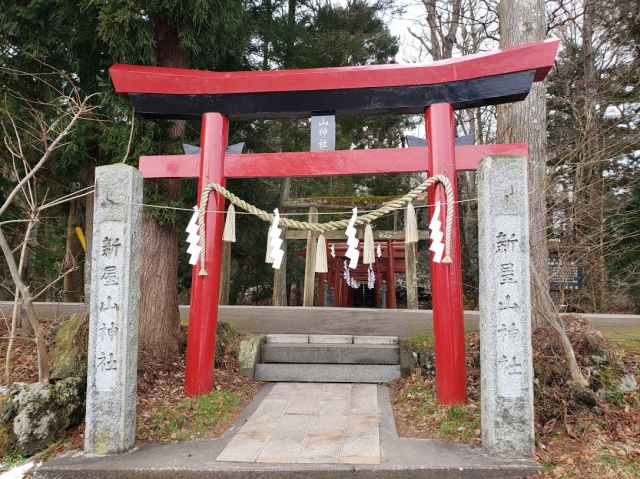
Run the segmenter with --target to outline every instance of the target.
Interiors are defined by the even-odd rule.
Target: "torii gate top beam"
[[[130,97],[136,112],[152,117],[180,119],[199,118],[206,112],[215,111],[234,119],[308,118],[312,113],[331,111],[340,116],[394,114],[422,114],[425,107],[435,103],[447,103],[458,109],[491,105],[523,100],[530,90],[532,82],[543,80],[553,65],[559,42],[558,38],[425,64],[409,65],[399,64],[295,70],[265,71],[215,72],[116,64],[109,69],[117,93]]]

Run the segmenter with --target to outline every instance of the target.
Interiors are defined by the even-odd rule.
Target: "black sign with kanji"
[[[583,286],[583,269],[579,258],[563,258],[557,255],[550,255],[548,262],[549,271],[550,287],[550,291],[569,290],[580,290]]]

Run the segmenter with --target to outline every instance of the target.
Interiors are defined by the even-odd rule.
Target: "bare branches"
[[[409,35],[415,39],[417,45],[413,45],[417,61],[438,60],[461,54],[467,54],[490,49],[496,45],[498,36],[497,13],[493,2],[484,0],[455,0],[446,2],[441,0],[421,0],[424,11],[424,17],[416,19],[408,31]]]
[[[38,222],[42,211],[92,193],[91,187],[48,201],[48,189],[38,198],[38,180],[45,164],[50,161],[55,152],[69,144],[68,138],[81,119],[90,119],[97,106],[91,104],[93,95],[83,96],[68,76],[56,70],[55,74],[63,77],[63,87],[69,91],[65,93],[42,75],[29,75],[34,79],[43,82],[56,97],[50,102],[28,101],[13,91],[5,94],[3,106],[0,110],[0,116],[6,152],[11,158],[11,178],[15,183],[0,208],[0,216],[5,214],[11,204],[22,208],[23,219],[7,219],[0,223],[0,245],[12,280],[16,288],[16,306],[20,296],[31,326],[34,330],[38,356],[39,382],[49,382],[49,366],[42,328],[37,318],[33,301],[78,267],[74,264],[34,295],[22,277],[25,257],[32,231]],[[7,225],[27,221],[26,237],[17,249],[21,250],[19,266],[16,261],[2,228]],[[5,362],[5,374],[9,379],[10,369],[10,356],[13,340],[11,338]],[[15,338],[17,307],[14,311],[10,337]],[[11,72],[20,75],[25,73]]]
[[[588,387],[589,383],[588,379],[583,375],[578,366],[573,347],[568,338],[562,321],[549,294],[548,286],[542,282],[540,275],[534,263],[531,264],[531,273],[535,289],[537,290],[537,294],[542,296],[545,300],[535,303],[543,308],[541,311],[537,311],[556,331],[561,342],[564,354],[568,364],[572,380],[580,387]]]
[[[42,328],[37,318],[33,304],[33,300],[28,287],[24,283],[21,278],[13,255],[1,228],[0,231],[0,247],[5,257],[11,276],[23,299],[29,320],[35,332],[38,355],[38,359],[39,381],[45,383],[49,382],[49,368],[45,340]]]
[[[88,117],[96,107],[91,105],[89,101],[94,95],[87,96],[78,103],[75,98],[75,95],[68,95],[60,99],[62,103],[67,105],[67,110],[62,112],[61,116],[45,129],[41,139],[44,145],[44,152],[33,167],[28,166],[27,159],[22,151],[19,138],[15,141],[20,145],[17,149],[12,147],[16,143],[11,143],[5,139],[5,144],[13,156],[22,160],[25,166],[25,174],[9,194],[0,209],[0,216],[4,213],[24,186],[31,180],[51,156],[54,151],[64,145],[63,139],[67,137],[74,127],[78,120]],[[59,133],[50,141],[48,133],[55,128],[59,128]],[[62,127],[64,118],[68,120],[67,125]],[[41,129],[46,127],[39,120]],[[25,197],[34,197],[32,192]]]

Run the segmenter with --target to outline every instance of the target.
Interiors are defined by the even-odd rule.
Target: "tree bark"
[[[82,246],[75,230],[75,227],[80,225],[81,216],[80,199],[70,201],[69,207],[64,264],[64,270],[66,271],[72,268],[77,268],[65,276],[63,282],[63,289],[66,302],[81,302],[84,289],[84,276],[82,268],[79,267],[80,258],[82,255]]]
[[[287,285],[287,249],[286,228],[282,228],[281,238],[284,240],[281,246],[284,251],[284,256],[282,260],[280,268],[274,270],[274,276],[272,302],[272,306],[288,306],[289,292]],[[283,60],[283,69],[291,68],[291,63],[292,59],[290,56],[293,50],[293,27],[295,24],[295,18],[296,0],[288,0],[288,30],[286,38],[285,54]],[[291,120],[282,120],[281,151],[289,151],[290,145],[290,140]],[[283,200],[289,199],[291,190],[291,178],[282,178],[280,188],[280,212],[283,208]]]
[[[417,289],[418,285],[417,280],[416,243],[411,243],[409,244],[405,243],[405,254],[406,276],[407,298],[407,309],[418,309],[418,300]]]
[[[149,211],[145,211],[143,215],[142,238],[141,296],[139,333],[139,346],[142,353],[146,358],[167,359],[176,357],[179,353],[179,333],[180,319],[178,306],[177,281],[178,236],[177,227],[164,228],[153,220]],[[171,191],[172,196],[180,194],[180,188],[175,186],[176,180],[171,180],[166,188]]]
[[[272,306],[288,306],[288,300],[287,277],[286,271],[287,263],[287,251],[286,228],[282,228],[281,238],[284,240],[281,246],[284,252],[284,255],[279,269],[274,269],[274,279],[272,301]],[[281,201],[289,197],[290,196],[291,182],[291,178],[287,177],[282,179],[281,183],[280,194]]]
[[[48,358],[43,330],[39,322],[33,305],[33,301],[29,287],[23,282],[18,272],[18,267],[15,262],[15,259],[1,228],[0,230],[0,247],[5,257],[13,281],[15,285],[20,291],[26,311],[26,315],[35,334],[37,352],[38,364],[39,382],[48,383],[50,378]]]
[[[584,104],[580,158],[576,166],[576,180],[574,186],[573,213],[576,226],[574,244],[588,246],[590,251],[587,253],[585,273],[590,279],[587,290],[592,303],[591,308],[597,312],[606,312],[606,281],[603,245],[604,229],[604,182],[602,176],[603,166],[598,145],[598,120],[597,115],[598,97],[592,40],[595,17],[595,6],[593,0],[584,1],[582,29],[583,48]]]
[[[318,233],[311,231],[307,231],[307,238],[306,256],[305,267],[304,291],[303,300],[303,306],[309,307],[314,305],[315,289],[315,273],[316,259],[317,243]],[[309,208],[308,221],[310,223],[318,223],[318,209],[314,207]]]
[[[85,251],[84,274],[84,304],[90,306],[91,274],[91,264],[93,241],[93,228],[94,206],[94,194],[85,196],[85,232],[84,230],[86,248]],[[87,186],[95,186],[95,160],[90,159],[85,174],[85,182]]]
[[[30,290],[35,272],[35,258],[36,260],[35,246],[37,243],[37,233],[40,223],[35,222],[30,230],[29,236],[25,238],[27,249],[25,253],[24,264],[26,267],[26,274],[21,274],[20,276],[26,288]],[[32,331],[32,322],[28,316],[22,315],[21,318],[21,324],[22,332],[25,337],[28,337]],[[23,296],[23,303],[26,309],[26,298]]]
[[[546,120],[546,84],[542,82],[534,83],[530,93],[524,101],[498,106],[498,126],[497,135],[498,143],[510,143],[527,142],[529,149],[530,240],[531,262],[532,268],[538,271],[542,283],[548,285],[548,257],[546,231],[546,187],[547,143]],[[502,0],[499,7],[500,29],[500,47],[506,47],[541,40],[546,36],[546,26],[544,0]],[[544,311],[547,305],[542,304],[548,299],[532,290],[532,323],[534,327],[541,325],[544,320],[539,311]]]
[[[143,216],[140,318],[139,331],[139,345],[142,352],[147,358],[164,359],[176,358],[179,353],[179,338],[180,316],[178,306],[177,266],[178,256],[178,227],[163,228],[153,220],[149,211],[144,211]],[[178,32],[167,23],[163,17],[157,15],[154,19],[154,29],[157,42],[157,50],[158,66],[178,68],[189,68],[188,58],[180,46]],[[156,180],[156,190],[166,192],[171,200],[178,201],[181,193],[181,179]],[[172,137],[183,136],[185,121],[174,121],[170,133]]]
[[[221,268],[220,276],[219,305],[229,305],[230,287],[231,252],[232,243],[224,241],[223,240]]]
[[[7,348],[5,362],[5,377],[7,384],[11,383],[11,355],[16,334],[17,325],[18,321],[21,317],[20,288],[16,285],[14,296],[14,304],[9,342]],[[25,233],[21,250],[19,262],[17,269],[17,273],[18,277],[22,277],[22,273],[28,252],[28,242],[27,240],[30,236],[30,232],[35,222],[29,220]]]

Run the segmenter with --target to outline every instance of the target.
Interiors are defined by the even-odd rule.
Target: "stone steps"
[[[274,363],[261,363],[256,365],[255,378],[263,381],[276,382],[319,382],[342,383],[384,383],[400,377],[400,365],[368,365],[346,364],[296,364]]]
[[[294,382],[338,382],[383,383],[400,377],[400,351],[397,337],[378,336],[325,335],[275,334],[266,336],[265,342],[260,349],[260,361],[255,366],[255,378],[263,381]]]
[[[350,364],[373,365],[377,364],[390,365],[399,365],[399,350],[397,345],[370,345],[348,344],[306,344],[302,343],[280,344],[267,343],[262,347],[261,358],[261,363],[273,363]]]

